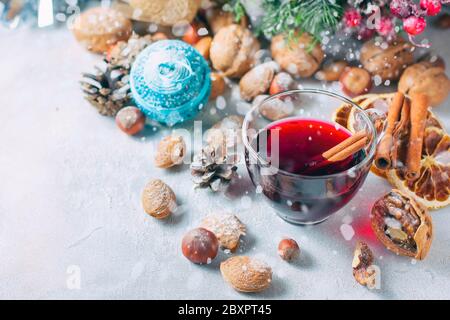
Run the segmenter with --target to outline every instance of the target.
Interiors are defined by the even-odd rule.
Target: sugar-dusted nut
[[[213,39],[210,50],[210,57],[213,67],[217,70],[222,72],[226,77],[238,78],[245,74],[253,66],[255,59],[255,55],[261,46],[258,41],[250,30],[239,25],[233,24],[220,29]]]
[[[412,51],[413,46],[409,43],[400,38],[388,43],[374,40],[368,41],[361,47],[360,60],[364,68],[370,72],[372,76],[377,76],[381,77],[382,81],[389,80],[398,80],[403,70],[414,61],[413,50]]]
[[[398,84],[398,89],[406,94],[423,93],[427,96],[431,106],[436,106],[444,102],[447,98],[450,92],[450,80],[446,74],[445,69],[440,66],[433,66],[432,63],[423,61],[419,63],[409,66],[403,73]]]
[[[220,268],[221,273],[225,281],[229,283],[235,290],[242,292],[259,292],[265,290],[270,286],[272,279],[272,269],[266,263],[254,258],[251,258],[247,256],[234,256],[221,263]]]
[[[338,81],[341,75],[345,70],[348,66],[348,63],[345,61],[331,61],[333,62],[324,63],[322,69],[318,71],[315,75],[316,79],[317,79],[321,81]]]
[[[218,7],[214,7],[206,11],[206,18],[209,26],[214,34],[215,34],[222,28],[236,23],[236,18],[233,13],[229,11],[225,11]],[[247,27],[249,25],[247,16],[243,15],[244,16],[240,17],[239,24],[243,27]]]
[[[300,249],[297,242],[293,239],[285,239],[281,240],[278,246],[278,253],[281,258],[286,261],[292,261],[298,258],[300,254]]]
[[[255,98],[253,102],[253,106],[260,105],[259,112],[266,118],[273,121],[279,120],[287,117],[293,114],[294,110],[295,110],[293,101],[289,97],[285,98],[283,97],[276,99],[268,101],[263,102],[267,97],[267,95],[260,95]]]
[[[420,260],[425,258],[430,248],[432,242],[433,232],[432,221],[425,208],[419,204],[412,198],[395,189],[394,189],[376,201],[371,212],[371,225],[374,232],[378,239],[390,250],[397,254],[414,258]]]
[[[295,32],[291,37],[285,34],[280,34],[272,38],[271,45],[271,52],[274,59],[280,66],[284,70],[294,76],[305,77],[310,77],[317,71],[324,57],[324,53],[321,47],[314,39],[311,35],[305,32]]]
[[[211,72],[210,76],[211,80],[211,90],[210,99],[214,99],[224,94],[226,88],[226,84],[224,79],[222,75],[216,72]]]
[[[213,214],[209,215],[203,219],[200,226],[208,230],[209,230],[215,234],[222,248],[227,249],[233,252],[239,247],[240,237],[246,235],[246,227],[235,215],[231,214]]]
[[[246,73],[241,79],[239,83],[240,89],[240,94],[242,98],[248,101],[253,99],[258,95],[267,92],[272,82],[275,72],[276,64],[272,62],[269,62],[258,65]]]
[[[344,93],[350,96],[354,96],[369,92],[372,85],[371,75],[368,71],[362,68],[355,67],[351,67],[346,69],[341,75],[339,79]]]
[[[209,55],[212,39],[212,37],[203,37],[196,43],[194,47],[198,50],[201,55],[207,60],[209,59]]]
[[[142,197],[142,204],[144,209],[146,213],[158,219],[163,219],[169,216],[172,212],[176,210],[176,197],[174,193],[170,187],[162,181],[158,179],[149,181],[143,190]]]
[[[169,135],[162,139],[159,143],[155,158],[155,165],[160,168],[168,168],[182,163],[184,156],[186,152],[186,146],[184,140],[181,136],[173,135]]]
[[[277,74],[276,74],[273,79],[269,89],[269,94],[272,95],[289,90],[294,89],[295,84],[294,80],[290,74],[285,72],[281,72]]]
[[[115,120],[118,127],[124,132],[129,135],[134,135],[138,133],[144,129],[145,125],[145,117],[141,111],[137,107],[130,106],[120,109],[116,116]]]
[[[374,258],[372,252],[366,243],[359,241],[356,246],[352,263],[353,275],[356,281],[360,284],[366,286],[370,289],[374,288],[378,285],[377,282],[378,277],[377,270],[373,265]]]
[[[241,143],[241,131],[243,123],[243,117],[236,115],[232,115],[224,118],[212,126],[206,133],[206,142],[211,145],[220,146],[224,145],[229,148],[234,147]]]
[[[201,264],[205,264],[209,263],[217,256],[219,245],[217,238],[214,233],[206,229],[202,228],[196,228],[186,233],[182,240],[182,252],[185,257],[189,260],[194,263]]]
[[[76,39],[81,43],[85,45],[88,50],[99,53],[106,53],[116,42],[123,40],[128,40],[132,33],[132,22],[124,16],[121,12],[110,8],[102,7],[96,7],[88,10],[79,15],[74,21],[73,30]]]

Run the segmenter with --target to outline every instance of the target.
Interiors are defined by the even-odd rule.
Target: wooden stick
[[[395,128],[396,124],[399,120],[400,114],[405,98],[403,93],[397,92],[394,97],[391,105],[388,111],[387,122],[385,133],[378,146],[375,158],[375,164],[378,169],[385,170],[391,168],[392,164],[391,157],[391,152],[393,141],[393,132]]]
[[[423,141],[424,134],[427,116],[428,102],[427,95],[420,93],[411,94],[411,109],[410,113],[411,127],[409,142],[406,161],[407,170],[406,175],[407,180],[414,180],[418,178],[420,173],[420,164],[422,155]]]

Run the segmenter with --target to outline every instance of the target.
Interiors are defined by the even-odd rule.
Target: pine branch
[[[245,9],[243,5],[240,0],[219,0],[217,1],[221,6],[222,4],[222,9],[225,11],[232,12],[234,16],[236,22],[240,22],[240,21],[245,15],[246,14]]]
[[[263,18],[263,22],[259,30],[267,36],[272,36],[283,33],[291,37],[296,30],[310,33],[316,40],[320,40],[325,32],[334,32],[342,18],[344,2],[343,0],[292,0],[288,1],[278,0],[263,0],[263,4],[266,14]]]

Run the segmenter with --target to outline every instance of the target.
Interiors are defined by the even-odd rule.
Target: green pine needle
[[[295,33],[296,30],[310,33],[318,42],[322,37],[324,32],[334,32],[342,18],[343,12],[344,1],[340,0],[292,0],[288,1],[276,0],[263,0],[263,5],[266,13],[259,31],[270,37],[281,33],[286,34],[291,38]]]

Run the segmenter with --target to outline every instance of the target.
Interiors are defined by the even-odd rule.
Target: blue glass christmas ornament
[[[210,69],[205,59],[196,49],[184,42],[177,40],[161,40],[144,49],[138,56],[132,66],[130,76],[130,83],[132,95],[137,105],[149,118],[169,126],[194,118],[207,103],[211,90]]]

